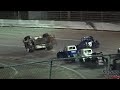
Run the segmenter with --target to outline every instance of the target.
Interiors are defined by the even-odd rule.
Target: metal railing
[[[30,19],[35,20],[50,20],[65,21],[90,21],[105,22],[119,22],[120,20],[120,12],[118,11],[23,11],[25,12],[21,11],[1,11],[0,14],[0,19],[19,19],[32,20]]]
[[[48,11],[47,14],[47,18],[43,18],[43,19],[48,20],[54,20],[67,21],[65,20],[70,21],[90,21],[105,22],[119,22],[120,20],[120,12],[110,11]]]

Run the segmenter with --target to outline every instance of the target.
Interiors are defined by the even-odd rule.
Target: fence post
[[[53,61],[51,59],[50,64],[50,68],[49,75],[49,79],[51,79],[52,71],[52,65]]]
[[[108,66],[107,64],[108,72],[108,80],[110,77],[110,65],[111,59],[111,55],[108,55]]]

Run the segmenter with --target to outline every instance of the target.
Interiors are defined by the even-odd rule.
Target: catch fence
[[[109,77],[113,75],[113,72],[111,75],[111,68],[112,60],[115,60],[116,55],[120,55],[118,54],[112,54],[108,55],[96,55],[91,57],[105,57],[107,61],[105,62],[104,66],[100,66],[95,64],[89,63],[90,64],[86,63],[85,64],[80,62],[79,59],[82,57],[70,58],[53,59],[46,61],[42,61],[32,62],[20,64],[6,66],[4,65],[0,67],[0,78],[3,79],[107,79],[105,78],[109,79]],[[116,73],[120,71],[118,69],[116,72],[114,69],[114,75],[118,75],[116,76],[118,77],[120,73]],[[75,62],[67,61],[71,59],[76,59],[76,61]]]

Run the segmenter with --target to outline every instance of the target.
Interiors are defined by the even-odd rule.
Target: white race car
[[[34,36],[35,49],[46,49],[46,44],[44,38],[43,38],[40,36],[36,36],[35,38]]]

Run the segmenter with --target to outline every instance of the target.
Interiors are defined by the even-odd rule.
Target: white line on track
[[[53,64],[54,65],[67,69],[75,73],[81,77],[83,78],[81,79],[87,79],[85,76],[75,70],[64,66]]]
[[[67,69],[68,70],[73,72],[79,76],[83,79],[88,79],[86,77],[79,72],[76,71],[76,70],[63,66],[55,64],[52,65],[55,66],[56,66]],[[18,72],[14,67],[9,67],[15,71],[15,74],[12,76],[9,77],[12,78],[16,75],[19,73]],[[0,64],[4,66],[8,66],[8,65],[1,63]],[[31,61],[30,61],[29,63],[35,63]],[[45,64],[46,66],[46,63],[42,63]]]
[[[17,76],[18,72],[14,67],[9,67],[15,71],[15,72],[13,76],[10,76],[11,80],[16,74]],[[0,64],[7,67],[8,67],[8,65],[1,63]]]
[[[78,72],[70,68],[63,66],[59,66],[62,67],[74,72],[80,76],[84,79],[87,79],[85,76]]]
[[[69,68],[68,67],[55,64],[52,65],[55,66],[56,66],[67,69],[68,70],[73,72],[79,76],[83,79],[88,79],[86,77],[79,72],[73,69]],[[43,64],[45,64],[44,62]]]

